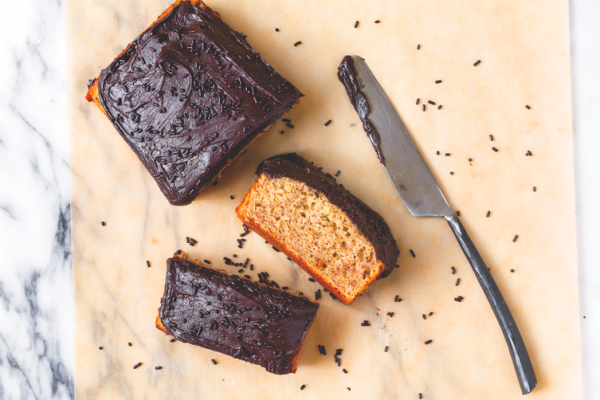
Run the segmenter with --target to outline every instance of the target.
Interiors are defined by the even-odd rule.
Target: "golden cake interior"
[[[384,269],[383,263],[376,258],[375,249],[368,239],[360,232],[347,215],[338,207],[330,202],[323,193],[317,192],[304,183],[285,177],[272,179],[261,174],[237,211],[238,216],[283,251],[346,304],[355,299]]]

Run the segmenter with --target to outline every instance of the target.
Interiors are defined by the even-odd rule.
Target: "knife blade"
[[[536,388],[537,380],[527,350],[513,318],[499,289],[474,245],[460,221],[454,214],[426,163],[392,104],[364,60],[358,56],[346,56],[340,65],[338,76],[344,85],[352,102],[355,107],[387,173],[408,210],[414,216],[445,217],[470,264],[495,314],[503,333],[510,352],[522,393],[527,394]]]

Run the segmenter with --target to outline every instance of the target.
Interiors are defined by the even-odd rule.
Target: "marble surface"
[[[7,21],[0,27],[3,39],[0,43],[0,210],[0,314],[4,323],[0,327],[0,398],[12,399],[31,398],[70,398],[74,396],[73,379],[73,353],[70,236],[68,139],[66,123],[66,108],[63,7],[61,2],[43,3],[26,1],[4,7],[5,12],[13,7],[25,16],[17,22]],[[594,97],[600,87],[600,79],[596,74],[600,59],[595,41],[600,32],[595,24],[600,7],[592,1],[579,1],[571,4],[573,95],[575,138],[575,153],[581,317],[582,343],[585,399],[599,398],[600,383],[596,378],[600,372],[600,349],[596,339],[600,333],[599,314],[597,309],[600,274],[597,267],[600,218],[594,211],[600,189],[595,173],[600,167],[596,154],[600,150],[597,135],[598,104]]]

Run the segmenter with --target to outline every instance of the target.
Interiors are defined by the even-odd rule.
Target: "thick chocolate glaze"
[[[123,53],[101,72],[98,83],[99,95],[102,106],[115,127],[152,175],[171,204],[182,205],[189,204],[208,183],[260,133],[292,107],[302,95],[297,89],[281,76],[249,46],[243,34],[234,31],[209,8],[199,1],[200,8],[187,1],[181,1],[171,11],[136,38]]]
[[[344,86],[351,102],[358,114],[363,124],[364,129],[371,141],[381,163],[385,165],[385,159],[381,151],[380,142],[380,136],[375,127],[368,118],[371,111],[367,98],[361,90],[361,85],[356,73],[353,60],[351,56],[345,56],[338,68],[338,77]]]
[[[165,288],[159,313],[164,328],[178,340],[220,352],[251,363],[257,364],[276,374],[287,374],[295,371],[294,360],[300,351],[302,342],[315,317],[319,304],[287,292],[203,266],[181,258],[169,258],[167,262],[167,270]]]
[[[286,177],[306,184],[313,189],[325,195],[330,202],[338,207],[345,213],[364,236],[371,242],[375,249],[376,257],[384,263],[385,269],[377,279],[387,277],[392,271],[396,263],[399,253],[397,244],[387,224],[380,215],[346,190],[343,185],[337,184],[335,178],[327,175],[320,171],[303,158],[294,153],[272,157],[261,163],[257,170],[257,175],[264,174],[270,178]]]

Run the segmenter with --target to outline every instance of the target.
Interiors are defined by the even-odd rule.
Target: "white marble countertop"
[[[64,399],[74,397],[73,380],[73,307],[71,277],[69,171],[66,86],[64,16],[64,3],[23,0],[2,5],[6,15],[19,15],[18,19],[4,21],[0,26],[0,166],[0,322],[0,399]],[[596,22],[600,16],[600,3],[592,0],[571,1],[572,68],[577,212],[584,392],[586,399],[600,399],[600,344],[597,339],[600,335],[600,270],[596,267],[600,255],[600,214],[593,211],[600,196],[600,181],[594,175],[600,168],[600,136],[597,131],[600,124],[600,108],[595,96],[600,90],[600,47],[596,44],[600,36],[600,27]]]

